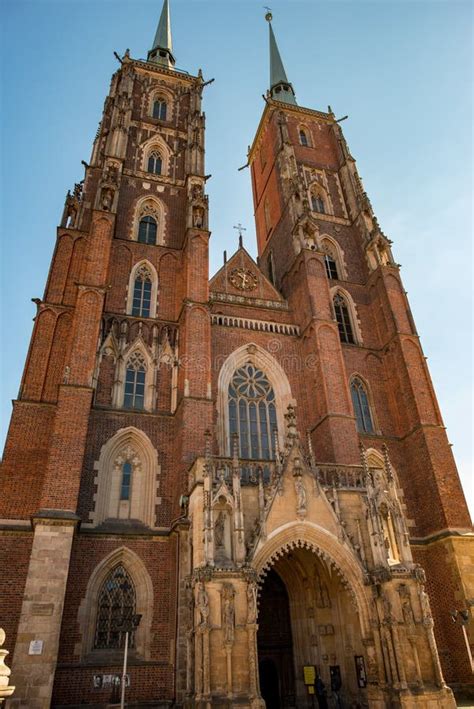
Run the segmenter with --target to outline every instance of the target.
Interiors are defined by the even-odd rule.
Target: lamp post
[[[121,680],[121,695],[120,708],[124,709],[125,703],[125,696],[126,680],[128,656],[129,635],[136,630],[140,622],[142,615],[140,614],[135,614],[128,617],[123,617],[120,624],[117,625],[117,629],[121,632],[125,632],[124,657],[123,662],[123,670]]]
[[[471,650],[469,639],[467,632],[466,626],[468,625],[470,616],[470,611],[466,609],[459,610],[454,610],[449,613],[454,624],[460,624],[462,629],[467,651],[470,662],[471,672],[474,673],[474,661]]]

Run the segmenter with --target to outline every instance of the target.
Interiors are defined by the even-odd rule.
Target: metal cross
[[[247,229],[242,226],[240,222],[239,221],[238,225],[232,227],[237,230],[238,230],[239,234],[239,238],[242,238],[242,232],[246,231]]]

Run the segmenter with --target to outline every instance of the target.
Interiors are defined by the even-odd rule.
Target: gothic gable
[[[235,253],[213,277],[210,281],[209,287],[211,292],[257,299],[284,302],[281,295],[262,272],[257,264],[242,246]]]

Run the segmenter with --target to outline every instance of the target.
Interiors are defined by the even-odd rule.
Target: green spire
[[[168,68],[173,68],[175,64],[175,60],[172,51],[172,41],[170,17],[169,4],[169,0],[164,0],[163,6],[159,22],[155,36],[152,49],[148,53],[148,61],[163,65]]]
[[[278,101],[284,102],[296,105],[296,101],[293,88],[287,77],[279,51],[271,24],[272,16],[271,12],[267,12],[265,18],[269,24],[270,61],[270,94],[272,98]]]

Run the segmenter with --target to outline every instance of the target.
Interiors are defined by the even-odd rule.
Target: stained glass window
[[[165,121],[167,117],[167,106],[166,102],[162,99],[158,99],[154,101],[153,108],[153,118],[156,118]]]
[[[156,245],[157,227],[157,222],[152,216],[146,216],[141,219],[139,223],[138,236],[138,242],[147,244]]]
[[[357,429],[359,433],[373,433],[374,431],[373,423],[369,403],[366,389],[360,379],[356,378],[351,382],[351,394],[353,406],[356,418]]]
[[[144,317],[150,317],[152,282],[151,276],[145,265],[139,268],[135,277],[134,286],[132,306],[132,315]]]
[[[135,613],[136,601],[135,589],[132,580],[123,566],[119,564],[109,573],[100,590],[98,598],[98,605],[94,649],[118,649],[124,646],[125,633],[119,629],[121,624],[125,621],[129,621]],[[134,648],[134,634],[132,631],[129,636],[129,647]]]
[[[146,372],[146,365],[143,357],[140,352],[135,352],[127,362],[124,399],[124,408],[144,409],[145,382]]]
[[[150,154],[148,161],[148,172],[159,175],[162,173],[162,158],[159,152],[155,151]]]
[[[277,426],[275,399],[274,391],[265,374],[249,362],[236,371],[229,386],[229,431],[231,436],[235,433],[239,434],[240,454],[241,458],[270,460],[274,458],[274,432]]]
[[[354,338],[352,330],[352,325],[347,304],[343,297],[338,293],[334,298],[333,303],[341,341],[345,343],[349,343],[354,344]]]

